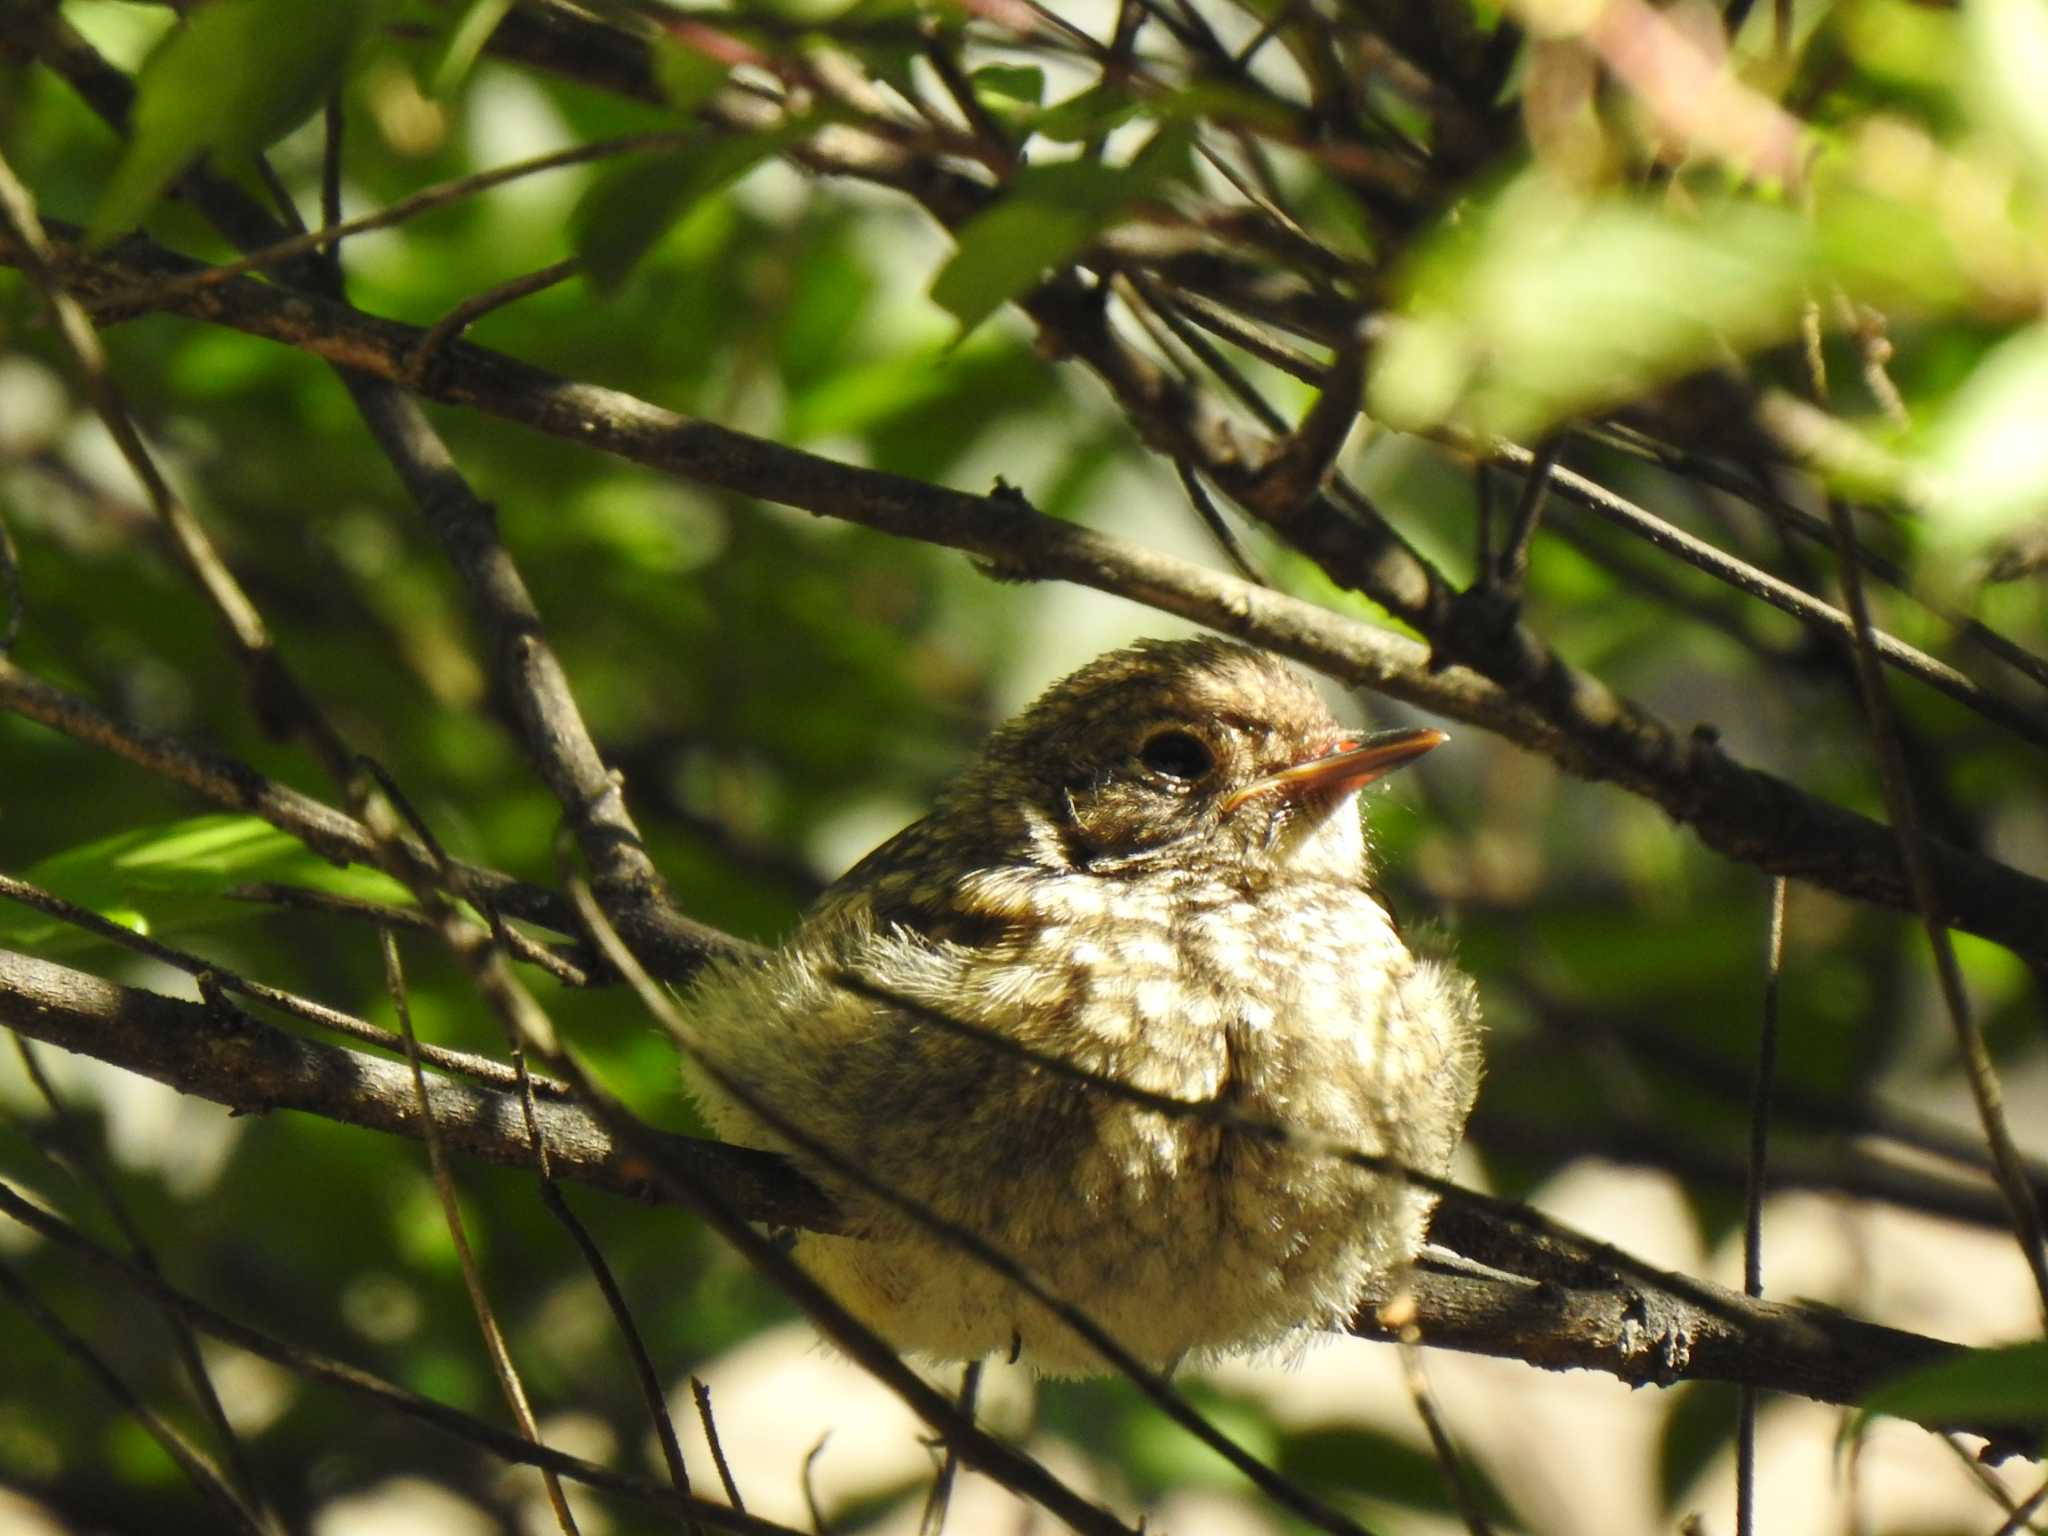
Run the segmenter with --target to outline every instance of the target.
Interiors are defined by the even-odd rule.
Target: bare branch
[[[243,1114],[293,1108],[368,1129],[419,1139],[422,1124],[405,1064],[294,1036],[251,1017],[116,984],[45,961],[0,949],[0,1018],[25,1035],[118,1065]],[[724,1190],[757,1221],[833,1230],[833,1207],[778,1157],[678,1136],[659,1137],[664,1156]],[[517,1095],[432,1077],[429,1091],[437,1126],[450,1150],[508,1167],[531,1167],[534,1159]],[[541,1100],[536,1112],[556,1173],[613,1193],[648,1199],[652,1170],[629,1155],[588,1112],[567,1103]]]
[[[265,1536],[266,1526],[260,1514],[243,1502],[212,1462],[171,1424],[147,1405],[96,1350],[47,1307],[9,1263],[0,1260],[0,1289],[30,1320],[91,1376],[102,1391],[131,1416],[234,1527],[255,1536]]]
[[[1597,1370],[1637,1385],[1720,1379],[1831,1402],[1855,1402],[1889,1377],[1956,1352],[1953,1344],[1858,1321],[1839,1312],[1752,1301],[1734,1291],[1652,1269],[1528,1211],[1454,1190],[1440,1204],[1432,1238],[1485,1269],[1422,1269],[1412,1278],[1416,1323],[1428,1345],[1517,1359],[1548,1368]],[[421,1124],[405,1067],[333,1046],[301,1041],[246,1017],[222,1018],[205,1007],[114,984],[51,963],[0,951],[0,1021],[54,1045],[98,1057],[240,1110],[299,1109],[365,1128],[417,1139]],[[639,1199],[673,1200],[655,1187],[651,1156],[716,1190],[749,1220],[831,1232],[838,1217],[828,1201],[775,1155],[642,1130],[630,1149],[588,1111],[571,1104],[541,1103],[537,1112],[554,1170],[563,1178]],[[433,1079],[429,1086],[437,1125],[450,1149],[508,1167],[531,1167],[535,1158],[516,1096]],[[1397,1336],[1368,1311],[1351,1325],[1364,1338]],[[2014,1426],[1952,1425],[2011,1446]]]
[[[335,863],[381,867],[376,838],[357,820],[230,757],[187,746],[162,734],[122,722],[95,705],[39,679],[0,656],[0,706],[181,785],[221,808],[250,813],[301,840],[310,850]],[[616,921],[645,964],[670,979],[685,977],[714,956],[743,952],[746,945],[667,910],[650,909],[622,914]],[[556,893],[456,859],[448,859],[457,894],[478,907],[537,923],[569,935],[579,931],[570,904]],[[408,841],[409,855],[421,869],[430,862],[424,845]]]
[[[216,1311],[92,1241],[69,1224],[29,1202],[0,1181],[0,1212],[159,1304],[175,1309],[192,1327],[284,1367],[430,1425],[464,1443],[480,1447],[507,1461],[552,1470],[559,1475],[745,1536],[800,1536],[792,1529],[737,1510],[684,1495],[651,1480],[616,1471],[524,1439],[470,1415],[319,1352],[275,1338]]]
[[[1303,602],[1033,511],[1015,493],[976,496],[830,460],[667,411],[622,393],[562,378],[463,342],[448,348],[433,384],[433,397],[476,408],[679,476],[978,555],[1006,579],[1067,580],[1132,599],[1265,645],[1340,679],[1494,731],[1586,778],[1611,781],[1658,804],[1718,852],[1765,870],[1904,910],[1912,905],[1896,842],[1882,826],[1730,759],[1709,736],[1687,736],[1536,646],[1525,658],[1531,680],[1512,691],[1463,667],[1433,669],[1425,647]],[[390,380],[400,379],[421,332],[326,301],[237,279],[179,301],[192,316],[275,339]],[[2048,958],[2048,882],[1943,843],[1928,844],[1946,920],[2037,960]],[[98,259],[67,250],[66,281],[89,293],[105,282],[131,282],[147,270],[191,265],[147,243],[130,241]],[[1317,516],[1347,520],[1317,503]]]

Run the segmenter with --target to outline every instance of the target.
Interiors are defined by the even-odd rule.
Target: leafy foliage
[[[1812,804],[1887,815],[1848,640],[1758,599],[1755,572],[1838,607],[1829,498],[1853,500],[1877,622],[1932,662],[1890,677],[1914,805],[1944,843],[2038,875],[2048,532],[2046,22],[2032,0],[1840,0],[1773,8],[1165,3],[1100,15],[1060,4],[462,5],[231,0],[174,8],[0,3],[0,152],[62,248],[61,283],[134,255],[126,234],[207,262],[237,254],[190,177],[197,168],[266,208],[263,169],[315,225],[327,161],[349,216],[441,186],[427,209],[339,243],[337,281],[356,310],[423,328],[495,291],[439,359],[465,382],[503,356],[785,448],[775,500],[742,493],[706,459],[677,474],[468,403],[428,411],[516,564],[582,714],[682,912],[743,939],[772,940],[840,869],[926,803],[991,725],[1041,683],[1111,642],[1180,621],[1043,582],[1028,562],[888,536],[834,472],[852,465],[963,492],[1011,485],[1042,514],[1226,566],[1184,487],[1211,486],[1239,557],[1274,587],[1431,646],[1400,696],[1441,700],[1467,674],[1494,690],[1445,752],[1371,806],[1389,898],[1413,930],[1439,926],[1487,1000],[1490,1063],[1466,1175],[1519,1198],[1598,1162],[1667,1172],[1702,1256],[1738,1241],[1771,869],[1793,869],[1770,1150],[1781,1182],[1994,1233],[2003,1227],[1920,935],[1854,850],[1786,851]],[[269,339],[229,324],[237,288],[104,313],[109,378],[308,691],[451,855],[558,887],[564,802],[538,776],[502,645],[314,341],[380,367],[368,327]],[[0,1177],[99,1232],[108,1222],[72,1166],[104,1162],[168,1275],[222,1310],[497,1421],[497,1393],[415,1144],[291,1112],[242,1118],[37,1046],[79,1138],[54,1160],[57,1119],[12,1058],[0,1062]],[[0,235],[0,506],[19,630],[9,667],[331,803],[345,794],[301,736],[273,735],[217,623],[112,446],[10,230]],[[371,924],[247,900],[255,881],[393,903],[400,887],[109,752],[0,712],[0,870],[229,969],[384,1024],[395,1020]],[[646,1418],[594,1283],[521,1174],[458,1163],[467,1227],[534,1398],[640,1472]],[[0,1477],[82,1528],[218,1529],[219,1513],[23,1313],[0,1311]],[[226,1349],[216,1357],[262,1491],[294,1530],[348,1499],[414,1475],[511,1524],[534,1507],[494,1462]],[[576,1193],[670,1384],[758,1345],[794,1311],[689,1217]],[[1049,1385],[1020,1438],[1127,1510],[1203,1494],[1259,1520],[1240,1480],[1117,1383]],[[1453,1509],[1412,1423],[1361,1405],[1307,1423],[1206,1386],[1203,1409],[1290,1477],[1400,1527]],[[181,1429],[208,1438],[157,1316],[62,1253],[0,1225],[0,1255]],[[664,1128],[696,1131],[671,1052],[623,993],[523,971],[556,1027],[615,1093]],[[1965,938],[1960,965],[2025,1139],[2042,1123],[2041,944]],[[1726,1452],[1726,1390],[1633,1400],[1657,1432],[1656,1518],[1682,1513]],[[423,1040],[503,1056],[506,1041],[455,956],[414,932],[401,936],[411,1017]],[[2031,1414],[2033,1345],[1889,1389],[1871,1412]],[[0,945],[165,992],[184,982],[38,910],[3,908]],[[1715,574],[1554,486],[1538,512],[1510,438],[1721,553]],[[1330,447],[1281,507],[1260,478],[1359,380],[1372,430]],[[1090,579],[1149,605],[1298,645],[1249,595],[1209,607],[1114,569]],[[1792,786],[1731,836],[1694,836],[1738,790],[1690,769],[1719,751]],[[1481,1503],[1514,1529],[1543,1496],[1505,1450],[1468,1441]],[[899,1525],[921,1462],[849,1491],[833,1513]],[[2032,1324],[2009,1284],[1947,1328],[1978,1344]],[[594,157],[481,189],[456,179],[577,145]],[[1634,756],[1607,728],[1629,706],[1672,728],[1669,748]],[[84,59],[134,80],[132,113],[111,110]],[[1622,700],[1589,717],[1550,662]],[[424,349],[402,382],[445,402]],[[617,1500],[613,1530],[656,1529],[656,1516]],[[1933,1274],[1925,1290],[1970,1297],[1976,1274]],[[498,291],[571,258],[571,281]],[[1539,656],[1490,647],[1517,622]],[[1941,1171],[1900,1177],[1901,1146]]]

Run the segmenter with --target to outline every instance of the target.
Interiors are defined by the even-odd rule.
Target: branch
[[[602,763],[524,581],[497,534],[494,515],[474,493],[418,403],[396,383],[336,365],[367,426],[448,554],[489,639],[495,681],[512,708],[518,738],[558,803],[620,921],[629,929],[658,934],[686,949],[704,940],[704,932],[677,912],[629,814],[621,783]],[[340,239],[340,228],[294,238],[238,185],[200,164],[181,177],[176,190],[227,238],[276,268],[299,290],[340,300],[338,267],[320,258],[319,246]],[[291,706],[284,717],[309,732],[336,782],[353,785],[352,757],[264,637],[254,613],[223,569],[202,583],[217,609],[230,620],[239,653],[252,653],[268,695]],[[52,12],[36,39],[38,48],[118,135],[128,133],[134,87]],[[648,149],[677,138],[671,133],[588,147],[499,172],[486,182],[626,148]],[[47,264],[42,234],[9,217],[32,276]],[[156,494],[160,515],[175,531],[191,520]],[[438,325],[415,355],[416,364],[427,357],[450,327]],[[219,565],[206,551],[207,561],[186,557],[202,576]],[[136,470],[154,491],[159,485],[140,460]],[[71,303],[69,296],[52,292],[51,303]]]
[[[465,587],[477,623],[485,631],[493,676],[512,708],[520,742],[555,799],[609,902],[646,927],[680,927],[671,901],[626,805],[622,781],[607,769],[587,728],[528,587],[497,531],[495,512],[476,495],[417,401],[390,382],[342,375],[373,437],[385,451]]]
[[[252,814],[299,839],[308,849],[338,865],[380,866],[377,840],[367,827],[339,810],[276,781],[234,758],[188,746],[161,734],[119,720],[89,702],[31,675],[0,655],[0,706],[88,745],[95,746],[180,785],[224,809]],[[743,950],[747,946],[715,930],[667,912],[656,922],[650,914],[634,910],[617,918],[621,930],[645,964],[671,980],[685,978],[710,958]],[[558,893],[455,858],[447,859],[456,894],[478,906],[576,936],[582,930],[573,909]],[[404,840],[415,867],[429,867],[430,855],[415,839]]]
[[[1862,1322],[1833,1311],[1756,1302],[1718,1286],[1658,1271],[1506,1204],[1460,1192],[1440,1209],[1432,1237],[1488,1271],[1422,1269],[1413,1281],[1414,1320],[1428,1344],[1559,1369],[1590,1369],[1636,1384],[1720,1379],[1837,1403],[1852,1403],[1892,1376],[1959,1351],[1952,1343]],[[418,1140],[423,1130],[407,1068],[344,1048],[300,1039],[250,1017],[119,985],[48,962],[0,950],[0,1021],[35,1038],[121,1066],[241,1112],[298,1109],[343,1123]],[[659,1156],[717,1190],[751,1221],[834,1231],[838,1215],[825,1197],[774,1154],[658,1133]],[[436,1123],[449,1148],[501,1166],[531,1168],[535,1158],[516,1095],[434,1077],[429,1091]],[[576,1105],[542,1101],[536,1108],[555,1174],[612,1193],[658,1201],[649,1174],[590,1113]],[[1952,1425],[2006,1446],[2016,1442],[2012,1425]],[[1396,1338],[1399,1329],[1364,1315],[1351,1325],[1364,1338]]]
[[[403,1063],[296,1036],[249,1015],[127,987],[18,953],[0,949],[0,1020],[32,1038],[100,1059],[245,1114],[292,1108],[363,1128],[421,1140],[423,1129],[409,1071]],[[829,1203],[776,1155],[666,1134],[659,1145],[691,1177],[715,1184],[758,1221],[830,1231],[836,1219]],[[535,1161],[519,1096],[437,1076],[429,1078],[434,1121],[448,1148],[503,1166],[531,1168]],[[613,1136],[585,1110],[569,1103],[537,1098],[536,1114],[556,1175],[639,1200],[649,1198],[651,1171],[622,1154]]]
[[[798,1536],[791,1528],[691,1496],[634,1474],[621,1472],[524,1439],[454,1407],[422,1395],[315,1350],[269,1336],[239,1320],[217,1312],[170,1285],[162,1276],[99,1245],[67,1222],[38,1207],[0,1181],[0,1212],[57,1246],[178,1315],[190,1327],[294,1371],[436,1427],[462,1443],[483,1449],[508,1462],[549,1470],[594,1488],[639,1500],[688,1520],[749,1536]]]
[[[1495,732],[1585,779],[1610,781],[1657,804],[1725,856],[1855,898],[1909,911],[1911,899],[1896,842],[1885,827],[1733,760],[1705,733],[1686,735],[1542,650],[1534,659],[1546,674],[1515,693],[1462,666],[1433,670],[1426,647],[1305,602],[1035,512],[1015,493],[976,496],[834,461],[662,409],[623,393],[560,377],[466,342],[444,347],[423,392],[689,479],[980,556],[1001,579],[1066,580],[1131,599],[1266,646],[1344,681]],[[395,383],[404,380],[423,331],[319,298],[237,278],[175,300],[178,312],[293,346]],[[1949,844],[1929,843],[1945,920],[2033,959],[2048,960],[2048,883]],[[72,238],[64,250],[66,283],[86,297],[197,269],[195,264],[139,239],[88,259]],[[1541,695],[1540,712],[1518,694]],[[17,255],[0,241],[0,264]]]

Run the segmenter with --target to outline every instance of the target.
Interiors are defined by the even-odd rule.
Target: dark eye
[[[1205,777],[1214,767],[1214,757],[1207,745],[1191,733],[1178,730],[1166,730],[1152,736],[1139,748],[1139,759],[1148,769],[1175,780],[1193,782]]]

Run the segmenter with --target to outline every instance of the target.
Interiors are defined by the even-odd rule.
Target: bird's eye
[[[1190,732],[1166,729],[1154,735],[1140,746],[1139,758],[1145,767],[1168,778],[1185,782],[1194,782],[1206,776],[1214,766],[1214,757],[1208,746]]]

